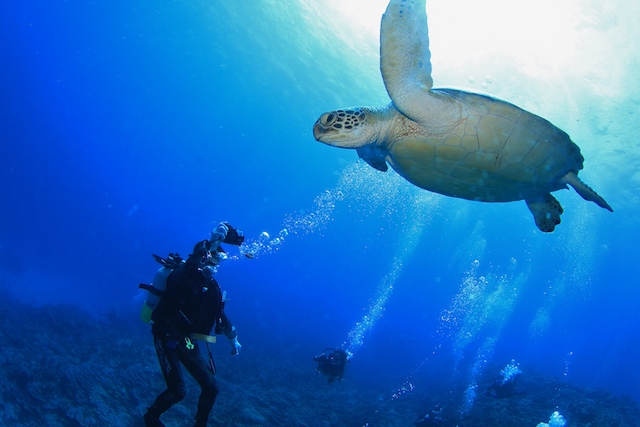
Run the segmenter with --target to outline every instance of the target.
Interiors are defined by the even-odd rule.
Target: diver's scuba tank
[[[140,289],[145,289],[148,293],[147,298],[143,304],[140,316],[145,323],[152,323],[152,313],[158,305],[163,295],[166,288],[166,282],[168,277],[173,270],[184,261],[178,254],[171,254],[165,259],[154,254],[153,255],[154,259],[163,266],[159,269],[158,269],[151,285],[142,284],[138,285]]]
[[[140,316],[145,323],[150,323],[153,310],[156,308],[161,299],[165,289],[166,289],[166,279],[173,270],[166,267],[161,267],[156,273],[152,283],[144,286],[141,283],[140,287],[148,291],[147,297],[143,304]]]

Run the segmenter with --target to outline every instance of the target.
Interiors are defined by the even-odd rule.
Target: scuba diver
[[[318,365],[316,369],[316,375],[319,373],[323,373],[327,379],[329,384],[336,380],[342,380],[347,363],[350,361],[350,354],[344,350],[340,349],[327,348],[319,355],[314,357],[314,361],[318,362]]]
[[[198,242],[187,260],[183,260],[176,254],[171,254],[167,260],[154,256],[163,266],[155,276],[167,279],[165,283],[139,286],[149,291],[148,300],[156,298],[150,306],[147,300],[143,309],[143,318],[150,313],[155,348],[167,387],[155,400],[144,415],[145,427],[165,427],[158,417],[185,397],[186,391],[181,364],[198,383],[201,387],[194,427],[206,427],[208,419],[218,393],[215,378],[215,366],[208,344],[217,338],[209,335],[213,327],[216,334],[224,334],[230,342],[232,355],[237,355],[241,349],[236,330],[229,320],[224,310],[225,301],[223,293],[213,275],[224,254],[221,243],[227,243],[239,246],[245,240],[241,231],[221,222],[212,233],[211,239]],[[209,355],[208,362],[199,349],[198,340],[206,342]]]
[[[522,372],[519,368],[519,364],[512,359],[510,363],[506,365],[504,369],[500,371],[500,377],[495,380],[485,391],[485,394],[498,398],[510,398],[515,395],[524,393],[524,389],[517,386],[517,381]]]

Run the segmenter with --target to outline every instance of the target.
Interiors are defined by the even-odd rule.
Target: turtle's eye
[[[321,120],[321,124],[324,125],[330,125],[334,122],[336,117],[334,113],[326,113],[322,115]]]

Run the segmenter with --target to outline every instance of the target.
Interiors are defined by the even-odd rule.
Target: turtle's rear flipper
[[[554,231],[556,225],[557,225],[561,222],[560,215],[564,212],[559,202],[549,193],[539,198],[525,200],[534,217],[536,224],[541,231],[549,233]]]
[[[601,207],[613,212],[613,210],[607,202],[592,189],[581,180],[577,176],[575,173],[571,172],[563,177],[562,181],[572,186],[582,198],[589,201],[593,201]]]

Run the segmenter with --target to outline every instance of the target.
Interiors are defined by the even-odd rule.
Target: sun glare
[[[640,9],[640,5],[625,4],[630,13],[620,12],[622,0],[612,0],[613,5],[590,0],[538,0],[534,1],[492,0],[427,0],[426,6],[435,87],[453,87],[508,97],[516,95],[514,103],[529,99],[526,93],[535,84],[538,91],[561,87],[563,91],[578,94],[587,91],[606,96],[623,96],[626,76],[625,62],[618,59],[637,56],[623,24],[632,27],[633,12]],[[333,51],[336,57],[344,58],[347,69],[366,77],[371,82],[379,82],[378,68],[374,64],[379,62],[379,28],[388,0],[299,0],[305,25],[324,49]]]
[[[317,33],[330,34],[338,38],[347,46],[357,52],[363,53],[366,50],[378,52],[380,19],[385,10],[388,0],[327,0],[320,2],[313,0],[299,0],[304,11],[304,15],[308,20],[311,26],[316,28]]]
[[[515,2],[511,0],[487,0],[480,2],[476,0],[431,0],[426,2],[432,50],[438,53],[433,62],[444,61],[457,65],[463,58],[468,64],[498,55],[508,55],[527,73],[536,74],[540,67],[556,70],[571,59],[573,49],[578,42],[575,30],[579,17],[579,0],[542,0],[526,2]],[[389,0],[327,0],[320,2],[313,0],[300,0],[305,15],[318,34],[339,39],[342,47],[364,55],[378,54],[380,20]]]

